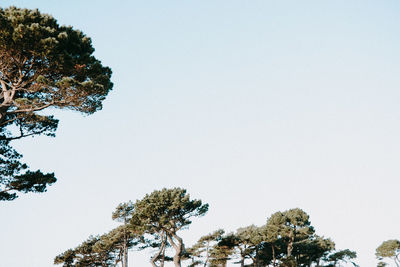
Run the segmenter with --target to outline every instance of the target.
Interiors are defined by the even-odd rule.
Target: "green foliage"
[[[336,266],[337,263],[342,262],[350,262],[355,266],[359,266],[350,260],[352,260],[356,258],[357,256],[356,252],[346,249],[344,250],[338,251],[331,254],[327,256],[327,261],[331,262],[333,264],[330,266]]]
[[[217,244],[212,247],[210,251],[210,266],[214,267],[221,266],[225,267],[233,254],[235,249],[231,242],[229,240],[223,239]]]
[[[396,265],[400,267],[400,242],[399,240],[391,239],[393,240],[388,240],[383,242],[376,250],[375,256],[380,259],[386,258],[389,258],[393,259]]]
[[[50,104],[55,107],[72,109],[86,113],[92,113],[101,108],[101,102],[112,87],[110,80],[111,70],[107,67],[103,67],[100,62],[92,55],[94,51],[90,38],[86,36],[80,31],[68,26],[60,26],[52,16],[41,13],[37,10],[21,9],[14,7],[0,10],[0,22],[2,30],[0,34],[0,49],[1,53],[0,70],[1,79],[9,91],[13,86],[17,89],[15,99],[24,99],[24,101],[12,104],[10,113],[15,114],[17,110],[28,109],[32,111],[46,104]]]
[[[191,259],[192,263],[189,265],[192,266],[202,265],[206,266],[209,262],[211,252],[214,246],[220,241],[221,241],[223,234],[225,233],[223,229],[219,229],[209,234],[201,237],[191,248],[187,248],[186,251],[185,258]],[[204,258],[204,260],[201,259]]]
[[[70,249],[57,256],[54,261],[55,264],[63,264],[63,266],[114,266],[121,262],[123,267],[127,267],[127,253],[129,248],[137,247],[144,242],[142,237],[133,229],[127,224],[133,213],[133,202],[121,203],[112,214],[112,218],[123,223],[124,224],[101,236],[92,236],[75,249]]]
[[[178,231],[189,226],[192,218],[204,215],[208,209],[208,204],[202,204],[201,200],[191,200],[185,189],[177,188],[165,189],[155,191],[145,196],[142,200],[138,200],[133,204],[131,201],[119,204],[112,214],[112,219],[124,223],[121,226],[102,236],[91,237],[75,249],[70,249],[55,258],[55,264],[63,264],[63,266],[114,266],[121,261],[123,267],[127,267],[128,257],[128,249],[135,247],[140,249],[151,248],[157,250],[156,254],[152,256],[151,262],[153,266],[163,266],[164,262],[173,260],[175,265],[180,264],[181,258],[187,255],[184,249],[183,241],[177,234]],[[172,246],[176,252],[174,259],[165,254],[167,248]],[[201,242],[207,242],[207,240],[203,238]],[[212,237],[208,237],[211,242]]]
[[[400,241],[398,240],[386,240],[388,241],[384,241],[376,250],[376,256],[379,257],[396,257],[400,252]]]
[[[152,235],[156,241],[160,241],[160,248],[151,261],[154,267],[155,263],[164,252],[167,244],[171,245],[175,251],[174,262],[175,266],[180,266],[181,260],[185,253],[183,241],[176,233],[180,230],[186,228],[192,223],[191,218],[204,215],[208,210],[208,204],[202,204],[202,200],[191,200],[185,189],[179,188],[165,189],[155,191],[147,195],[141,200],[136,201],[134,205],[134,211],[130,222],[132,227],[142,232],[143,234]]]
[[[299,264],[303,264],[306,265],[311,262],[318,262],[321,260],[328,262],[327,257],[330,252],[334,251],[335,247],[335,243],[330,239],[326,239],[317,235],[311,235],[306,239],[302,240],[301,242],[295,243],[294,248],[294,256],[296,260]]]
[[[129,202],[119,204],[112,215],[113,219],[124,224],[105,235],[90,238],[75,249],[71,249],[56,257],[55,263],[67,266],[96,266],[121,263],[127,267],[127,250],[134,247],[141,249],[150,248],[154,253],[150,261],[153,267],[163,267],[165,262],[173,261],[176,266],[181,266],[181,260],[189,261],[187,266],[193,267],[197,266],[226,267],[229,261],[235,261],[243,267],[249,266],[256,267],[272,266],[277,267],[309,267],[313,266],[330,267],[337,267],[344,263],[350,263],[357,266],[354,260],[357,256],[355,252],[348,249],[340,250],[335,250],[335,243],[330,239],[316,235],[308,214],[302,210],[298,208],[272,214],[267,220],[267,224],[260,226],[253,225],[238,228],[235,232],[226,234],[223,229],[219,229],[209,234],[202,236],[192,247],[185,249],[182,238],[178,236],[177,232],[188,227],[192,222],[192,218],[204,215],[208,209],[208,205],[199,200],[192,200],[186,190],[181,188],[164,189],[154,191],[135,203]],[[380,256],[393,256],[393,250],[398,251],[400,242],[387,241],[379,248]],[[176,254],[171,258],[169,253],[172,247]]]
[[[119,204],[116,209],[112,214],[112,219],[121,222],[126,223],[131,219],[133,211],[134,211],[134,206],[132,202],[130,201],[128,202]]]
[[[285,264],[289,265],[293,260],[293,252],[299,249],[298,245],[311,240],[315,231],[314,230],[309,219],[309,215],[302,210],[297,208],[281,212],[277,212],[271,215],[267,222],[265,229],[266,241],[271,243],[271,250],[279,249],[273,252],[274,255],[272,257],[274,262],[278,259],[278,255],[282,254],[286,256],[279,256],[282,262],[286,262]],[[286,251],[282,251],[283,247]],[[299,254],[298,257],[297,261],[299,261]]]
[[[253,225],[249,225],[251,226],[244,227],[237,229],[236,233],[229,234],[228,236],[225,236],[220,244],[223,244],[227,246],[235,248],[237,251],[238,256],[240,260],[241,265],[244,266],[245,260],[250,258],[254,265],[259,263],[259,252],[261,248],[263,240],[263,228]]]
[[[318,236],[310,222],[309,215],[300,209],[292,209],[287,211],[274,213],[267,221],[266,225],[259,227],[252,225],[245,227],[239,228],[235,233],[231,233],[221,237],[220,241],[211,249],[211,266],[218,266],[226,264],[226,261],[232,259],[239,259],[240,266],[269,266],[267,265],[286,267],[315,266],[337,266],[342,262],[350,262],[357,266],[351,260],[356,257],[356,253],[349,250],[335,251],[335,245],[332,240]]]
[[[130,200],[129,202],[119,204],[116,209],[112,214],[112,219],[124,223],[123,228],[118,231],[118,240],[120,240],[121,246],[122,256],[123,254],[122,261],[122,267],[128,267],[128,250],[131,246],[132,238],[135,237],[131,235],[134,233],[138,233],[128,226],[128,221],[131,219],[134,208],[133,204]]]
[[[79,246],[73,249],[70,249],[59,255],[54,259],[54,264],[61,264],[66,267],[73,266],[114,266],[120,262],[123,262],[123,257],[125,248],[128,249],[138,245],[141,241],[139,236],[138,238],[135,233],[129,230],[128,226],[122,225],[101,236],[91,236]]]
[[[28,166],[25,164],[20,162],[21,155],[14,150],[9,144],[9,140],[0,140],[0,201],[9,201],[14,199],[18,196],[16,192],[21,192],[25,193],[30,192],[35,192],[40,193],[46,191],[47,185],[53,184],[56,180],[53,173],[45,174],[38,170],[36,171],[32,171],[28,170]]]
[[[190,200],[190,195],[186,193],[185,189],[178,188],[168,189],[164,188],[164,189],[155,191],[145,196],[142,200],[138,200],[134,205],[135,211],[130,222],[135,228],[144,230],[143,232],[151,234],[164,230],[171,233],[179,230],[191,224],[190,218],[204,215],[208,209],[208,204],[203,205],[201,200]]]
[[[73,266],[111,266],[117,262],[118,262],[117,255],[113,249],[113,245],[114,245],[108,236],[104,235],[105,236],[92,236],[90,237],[75,249],[70,249],[56,257],[53,264],[62,264],[66,267]]]
[[[29,136],[41,135],[54,136],[58,125],[58,120],[51,115],[44,115],[41,111],[50,107],[74,110],[84,113],[90,114],[101,109],[103,101],[113,85],[110,80],[111,74],[110,68],[102,66],[101,62],[93,56],[94,49],[89,38],[80,31],[68,26],[60,26],[52,16],[41,13],[37,10],[23,9],[12,7],[0,10],[0,158],[0,200],[12,200],[16,198],[18,192],[44,192],[47,186],[55,182],[54,174],[45,174],[39,171],[28,171],[28,166],[20,161],[21,156],[10,145],[10,141]]]

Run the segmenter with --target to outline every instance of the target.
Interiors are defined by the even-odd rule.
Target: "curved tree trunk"
[[[164,251],[165,251],[166,241],[165,236],[164,238],[164,234],[162,234],[161,245],[159,251],[151,258],[150,263],[151,263],[153,267],[159,267],[156,264],[156,262]],[[163,263],[162,264],[163,266]]]
[[[171,233],[167,235],[169,241],[173,247],[175,251],[175,256],[174,254],[173,260],[175,267],[181,267],[181,260],[182,254],[184,251],[184,247],[182,238],[181,238],[174,233]],[[174,238],[175,240],[175,241],[173,240]]]
[[[395,263],[397,267],[400,267],[400,262],[398,258],[399,255],[395,255],[394,260]]]

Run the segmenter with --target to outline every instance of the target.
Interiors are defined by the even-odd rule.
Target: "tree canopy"
[[[309,219],[309,215],[300,209],[296,208],[281,212],[276,212],[269,217],[266,224],[261,226],[252,225],[238,228],[235,233],[229,233],[218,237],[218,242],[214,242],[208,253],[200,250],[194,250],[201,253],[195,253],[191,256],[192,262],[191,266],[196,266],[202,264],[205,260],[209,258],[210,266],[226,266],[229,260],[234,260],[243,267],[247,266],[260,267],[268,266],[293,267],[300,267],[321,266],[330,267],[339,266],[344,262],[349,262],[357,266],[352,260],[356,257],[356,252],[347,249],[339,251],[335,250],[335,244],[331,239],[322,237],[315,234],[315,231]],[[201,238],[193,248],[201,247],[198,243],[211,235],[208,235]]]
[[[199,200],[192,200],[186,190],[181,188],[156,190],[134,203],[128,202],[119,204],[113,214],[113,219],[124,223],[106,235],[91,237],[75,249],[70,249],[56,257],[55,263],[65,266],[108,266],[120,263],[126,267],[128,250],[135,246],[139,249],[152,248],[153,253],[150,261],[153,267],[163,267],[166,261],[173,261],[175,266],[181,266],[181,262],[186,261],[186,266],[191,267],[199,266],[220,267],[226,267],[229,262],[238,263],[243,267],[310,267],[314,266],[329,267],[341,266],[346,262],[357,266],[354,260],[357,256],[355,252],[348,249],[336,250],[335,244],[331,239],[316,235],[308,214],[302,210],[298,208],[272,214],[267,220],[266,224],[260,226],[252,225],[238,228],[235,232],[226,233],[222,228],[201,237],[192,247],[185,249],[183,240],[177,233],[180,229],[188,228],[194,218],[205,214],[208,210],[208,204],[204,204]],[[395,255],[391,253],[383,255]]]
[[[43,135],[54,136],[58,125],[58,120],[48,112],[44,113],[42,111],[51,107],[56,108],[73,110],[87,114],[92,114],[102,108],[102,102],[113,86],[111,79],[111,69],[102,65],[100,61],[93,56],[94,49],[90,38],[80,31],[68,26],[62,26],[57,23],[56,19],[47,14],[43,14],[37,10],[23,9],[11,7],[0,10],[0,159],[0,200],[12,200],[16,198],[18,192],[44,192],[47,186],[57,181],[53,173],[47,174],[37,171],[30,171],[27,165],[19,160],[23,156],[12,148],[10,141],[30,136]]]
[[[400,241],[395,239],[390,239],[392,240],[387,240],[383,242],[382,243],[376,250],[376,255],[378,259],[389,258],[393,260],[395,262],[396,266],[400,266]]]
[[[201,237],[192,247],[186,249],[186,254],[185,256],[190,259],[191,259],[192,262],[191,262],[190,266],[194,266],[202,264],[205,267],[208,265],[212,251],[216,244],[221,240],[223,235],[226,232],[222,229],[219,229],[209,234]],[[215,255],[215,250],[214,253]]]
[[[208,210],[208,204],[203,204],[201,200],[191,200],[185,189],[179,188],[165,189],[155,191],[145,196],[142,200],[138,200],[134,206],[134,212],[131,221],[131,225],[137,229],[141,229],[144,233],[155,236],[158,240],[162,240],[159,252],[152,259],[151,263],[155,266],[155,262],[161,254],[162,250],[166,247],[167,243],[173,247],[175,251],[173,259],[175,266],[181,266],[181,259],[185,251],[183,240],[176,232],[188,226],[192,223],[191,218],[204,215]]]
[[[128,265],[128,255],[129,243],[131,243],[132,235],[134,233],[133,229],[132,229],[128,227],[128,223],[132,216],[134,209],[133,203],[130,201],[128,202],[119,204],[116,209],[112,214],[112,219],[123,223],[123,225],[117,233],[120,235],[118,235],[121,245],[122,249],[122,257],[121,264],[122,262],[122,267],[127,267]]]
[[[133,247],[137,244],[134,233],[127,230],[125,226],[121,226],[114,229],[108,233],[100,236],[91,236],[79,246],[73,249],[70,249],[59,255],[54,259],[54,264],[61,264],[65,267],[74,266],[115,266],[122,261],[123,266],[128,266],[124,264],[124,253],[125,249]]]
[[[140,235],[126,223],[131,214],[131,210],[130,208],[132,203],[128,202],[118,206],[112,217],[118,221],[123,222],[123,224],[102,235],[91,236],[80,245],[73,249],[69,249],[54,258],[54,264],[61,264],[66,267],[73,266],[115,266],[120,263],[124,267],[128,267],[128,249],[135,247],[139,247],[138,245],[143,242],[143,241]]]
[[[201,200],[191,199],[189,194],[187,194],[185,189],[180,188],[164,189],[160,190],[155,190],[151,194],[147,194],[144,198],[133,203],[131,201],[119,204],[112,215],[113,219],[124,224],[105,235],[99,236],[91,237],[75,249],[70,249],[59,255],[55,259],[55,264],[63,264],[63,266],[83,266],[81,264],[90,264],[85,266],[107,266],[121,262],[123,267],[127,266],[128,258],[128,249],[135,246],[139,249],[152,248],[157,250],[151,259],[152,266],[164,266],[164,262],[172,260],[176,266],[180,266],[182,257],[185,257],[185,250],[183,240],[177,233],[180,229],[187,228],[192,222],[192,218],[204,215],[208,209],[208,204],[203,204]],[[174,247],[175,253],[173,259],[166,254],[166,248]]]

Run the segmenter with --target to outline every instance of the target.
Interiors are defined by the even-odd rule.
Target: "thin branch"
[[[44,109],[55,104],[55,101],[53,101],[40,107],[36,108],[27,109],[15,110],[8,112],[10,114],[23,113],[28,112],[39,111]]]
[[[5,140],[10,141],[20,139],[26,137],[35,135],[39,135],[45,132],[47,130],[45,129],[44,129],[40,131],[36,131],[28,134],[24,134],[22,129],[20,128],[21,135],[20,136],[10,137],[1,137],[0,135],[0,140]]]
[[[19,136],[14,137],[10,137],[4,138],[0,137],[0,140],[6,140],[8,141],[20,139],[24,137],[32,136],[33,135],[37,135],[42,133],[44,132],[35,132],[33,133],[23,135],[25,134],[23,134]]]
[[[17,117],[12,119],[11,119],[0,123],[0,127],[2,127],[2,126],[7,124],[20,118]]]

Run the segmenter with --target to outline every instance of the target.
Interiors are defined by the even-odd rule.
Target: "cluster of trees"
[[[33,10],[10,7],[4,9],[0,7],[0,201],[10,201],[18,197],[18,193],[37,192],[44,192],[48,186],[56,182],[55,173],[45,173],[39,170],[30,170],[27,164],[21,161],[22,155],[12,147],[11,142],[25,137],[41,135],[54,136],[58,125],[58,120],[48,112],[42,113],[46,109],[53,108],[74,110],[86,114],[91,114],[101,109],[103,101],[113,86],[111,80],[111,69],[102,65],[100,61],[93,56],[94,49],[89,37],[70,26],[60,26],[52,16]],[[70,249],[55,258],[55,263],[65,266],[115,266],[120,263],[126,267],[128,260],[128,250],[133,248],[140,249],[151,248],[156,251],[150,260],[153,267],[164,266],[165,261],[172,261],[179,267],[184,259],[191,266],[226,266],[228,261],[235,261],[242,266],[334,266],[346,261],[351,262],[356,258],[356,253],[347,249],[336,251],[333,240],[316,235],[307,214],[299,208],[272,214],[268,219],[265,225],[259,226],[252,225],[238,229],[233,233],[226,233],[221,229],[200,238],[194,246],[186,249],[182,239],[177,233],[191,224],[191,218],[204,215],[209,208],[199,200],[191,200],[185,189],[175,188],[156,191],[133,203],[129,202],[120,204],[113,214],[113,219],[122,222],[120,226],[106,234],[99,236],[93,236],[74,249]],[[377,259],[391,258],[400,267],[400,240],[386,240],[376,250]],[[380,261],[378,266],[385,266],[386,262]],[[171,257],[170,250],[175,252]]]
[[[192,222],[192,218],[204,215],[208,209],[208,205],[199,200],[191,200],[185,189],[179,188],[157,190],[134,203],[130,202],[120,204],[113,214],[113,218],[123,224],[106,234],[99,236],[92,236],[76,248],[68,250],[56,257],[54,263],[66,266],[117,266],[120,262],[123,267],[127,266],[129,249],[135,248],[139,250],[151,248],[153,253],[150,261],[153,267],[163,267],[166,261],[172,261],[176,267],[180,267],[183,261],[187,262],[187,266],[227,266],[228,261],[233,261],[243,267],[248,266],[260,267],[269,266],[295,267],[306,266],[319,266],[332,267],[344,262],[350,262],[357,266],[353,261],[356,257],[356,253],[347,249],[337,251],[332,240],[316,235],[308,214],[298,208],[272,214],[267,220],[266,224],[261,226],[252,225],[238,229],[232,233],[226,233],[221,229],[201,237],[192,247],[185,248],[183,240],[178,233],[181,229],[186,229]]]
[[[400,240],[392,239],[391,240],[387,240],[383,242],[382,243],[376,250],[376,257],[381,261],[378,263],[378,267],[383,267],[387,265],[387,263],[381,260],[385,259],[383,258],[388,258],[393,260],[397,267],[400,267]]]
[[[120,262],[123,267],[127,267],[128,259],[128,249],[135,247],[139,249],[150,248],[157,249],[151,260],[152,266],[164,266],[165,261],[173,261],[176,266],[181,266],[182,257],[185,255],[185,248],[182,238],[178,235],[178,231],[191,225],[191,217],[198,217],[204,215],[208,210],[208,204],[203,204],[201,200],[191,200],[185,189],[175,188],[155,191],[145,196],[142,200],[138,200],[134,203],[130,202],[120,204],[116,209],[112,217],[123,224],[105,235],[99,236],[91,237],[76,248],[68,250],[55,258],[54,264],[63,264],[63,266],[114,266]],[[167,249],[172,247],[175,252],[173,257],[166,255]]]
[[[316,235],[314,228],[311,224],[309,219],[309,215],[299,208],[295,208],[282,212],[276,212],[269,217],[265,225],[259,226],[252,225],[240,228],[233,233],[224,234],[224,230],[220,229],[211,234],[202,237],[189,251],[193,262],[190,266],[196,266],[200,264],[204,266],[226,266],[228,260],[236,260],[242,267],[247,266],[259,267],[265,266],[337,266],[342,262],[351,262],[356,265],[352,260],[356,258],[356,253],[347,249],[345,250],[336,251],[334,242],[330,239]]]
[[[18,193],[37,192],[44,192],[48,186],[56,182],[55,173],[44,173],[39,170],[32,171],[21,159],[22,155],[12,147],[11,142],[25,137],[41,135],[54,136],[58,125],[58,120],[48,112],[42,113],[44,109],[54,108],[74,110],[86,114],[91,114],[101,109],[103,101],[113,85],[111,81],[111,69],[102,65],[93,55],[94,49],[89,38],[80,31],[68,26],[60,26],[52,16],[41,13],[37,10],[23,9],[12,7],[4,9],[0,8],[0,201],[8,201],[17,198]]]

